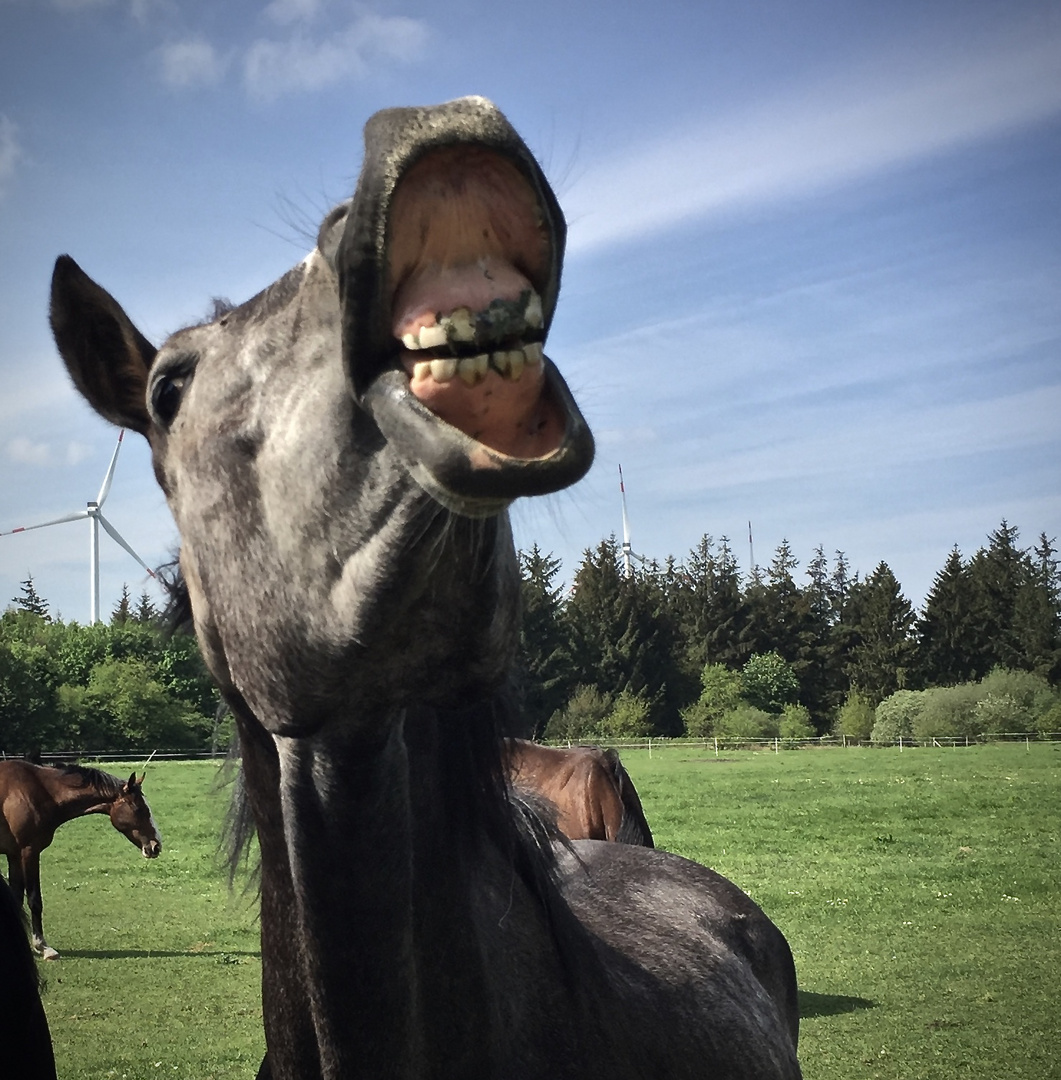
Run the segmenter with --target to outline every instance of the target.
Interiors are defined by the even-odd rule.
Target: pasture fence
[[[736,751],[779,752],[792,750],[842,749],[859,747],[911,749],[922,747],[953,748],[983,745],[995,742],[1023,742],[1030,746],[1030,742],[1061,742],[1061,732],[1014,732],[1010,733],[987,733],[974,736],[938,736],[919,739],[903,736],[890,740],[857,739],[843,734],[798,739],[779,737],[758,738],[730,735],[694,737],[588,738],[580,740],[547,740],[547,744],[568,748],[579,745],[593,745],[624,750],[648,750],[650,757],[653,752],[671,749],[703,750],[712,751],[716,757],[721,753]]]
[[[842,734],[799,739],[776,737],[758,738],[725,735],[696,737],[664,737],[618,738],[587,736],[581,739],[543,740],[546,745],[569,748],[582,745],[610,747],[620,750],[647,750],[649,754],[674,749],[711,751],[716,755],[738,751],[775,752],[798,750],[844,749],[858,747],[912,749],[921,747],[956,748],[983,745],[996,742],[1052,743],[1061,742],[1061,732],[984,733],[976,736],[940,736],[917,739],[905,736],[885,741],[853,738]],[[146,764],[148,759],[178,761],[223,760],[229,755],[227,750],[184,749],[178,748],[164,749],[80,750],[72,748],[40,753],[40,763],[48,765],[68,764],[87,760]],[[0,759],[19,756],[0,751]]]

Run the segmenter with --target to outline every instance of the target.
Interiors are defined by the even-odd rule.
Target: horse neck
[[[83,775],[81,783],[73,776],[58,773],[53,776],[49,775],[46,781],[46,787],[55,806],[54,813],[57,825],[81,816],[100,813],[109,813],[113,804],[120,794],[119,790],[103,790],[91,776]]]
[[[274,946],[289,955],[291,947],[278,940],[293,931],[281,912],[265,902],[268,881],[289,890],[296,915],[306,1003],[312,1017],[322,1077],[422,1077],[448,1055],[464,1054],[450,1069],[452,1076],[487,1072],[467,1054],[490,1054],[486,1031],[490,1009],[469,896],[471,876],[458,839],[439,818],[442,803],[436,798],[441,782],[430,747],[437,733],[432,713],[422,711],[403,719],[393,715],[380,719],[389,733],[380,745],[356,746],[340,735],[277,740],[279,789],[284,845],[263,844],[263,958]],[[414,725],[415,738],[405,738]]]

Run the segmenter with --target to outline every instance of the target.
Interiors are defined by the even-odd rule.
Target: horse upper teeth
[[[470,342],[475,340],[476,330],[475,316],[466,306],[455,310],[448,316],[441,319],[441,324],[444,328],[449,341]]]
[[[420,329],[419,336],[419,347],[422,349],[433,348],[447,344],[447,334],[444,326],[437,324],[432,326],[425,326]]]
[[[544,321],[540,295],[532,291],[525,307],[524,315],[527,325],[533,328],[538,328],[542,327]]]

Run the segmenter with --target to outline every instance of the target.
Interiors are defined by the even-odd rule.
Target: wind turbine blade
[[[4,532],[0,532],[0,536],[7,535],[12,535],[40,528],[83,519],[89,516],[87,510],[81,510],[56,519],[27,526],[20,527]]]
[[[156,576],[154,571],[146,564],[129,544],[105,518],[101,515],[97,514],[97,520],[114,541],[127,551],[142,568],[153,578]]]
[[[101,508],[109,492],[111,485],[116,463],[124,435],[124,429],[120,429],[116,445],[102,484],[97,500],[97,506]]]

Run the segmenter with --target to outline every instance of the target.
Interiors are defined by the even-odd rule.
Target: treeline
[[[536,547],[520,554],[524,611],[516,683],[525,734],[538,738],[577,739],[694,735],[802,738],[834,732],[864,739],[924,738],[1006,731],[1061,730],[1061,578],[1054,544],[1043,534],[1032,548],[1020,547],[1018,530],[1004,521],[970,559],[952,550],[919,612],[914,610],[886,562],[864,578],[852,572],[842,552],[829,559],[819,547],[803,570],[787,542],[781,542],[769,565],[742,576],[728,540],[705,536],[685,559],[638,565],[627,576],[622,550],[613,536],[584,553],[569,590],[560,585],[561,563]],[[108,623],[86,626],[52,620],[30,577],[0,620],[0,753],[225,747],[230,731],[217,723],[219,698],[191,635],[168,632],[146,594],[135,605],[125,590]]]
[[[229,735],[216,730],[218,695],[200,655],[195,638],[187,633],[169,633],[146,594],[133,605],[126,589],[109,622],[85,626],[51,619],[47,602],[37,594],[31,577],[22,583],[22,593],[0,617],[0,753],[30,755],[59,750],[96,751],[167,748],[205,748]]]
[[[905,690],[903,719],[888,718],[885,727],[929,730],[942,734],[1037,729],[1056,704],[1061,676],[1061,581],[1056,550],[1044,533],[1032,548],[1020,547],[1018,530],[1004,521],[968,560],[956,549],[950,553],[920,611],[914,609],[884,561],[865,577],[852,572],[842,551],[830,561],[819,546],[802,572],[789,543],[782,541],[769,565],[743,577],[728,541],[705,536],[684,560],[635,566],[628,576],[621,548],[613,536],[584,554],[568,592],[560,586],[560,561],[536,548],[520,553],[524,609],[518,691],[528,731],[537,737],[577,738],[696,734],[777,735],[794,738],[839,731],[868,739],[882,703]],[[945,689],[961,685],[962,706],[948,709]]]

